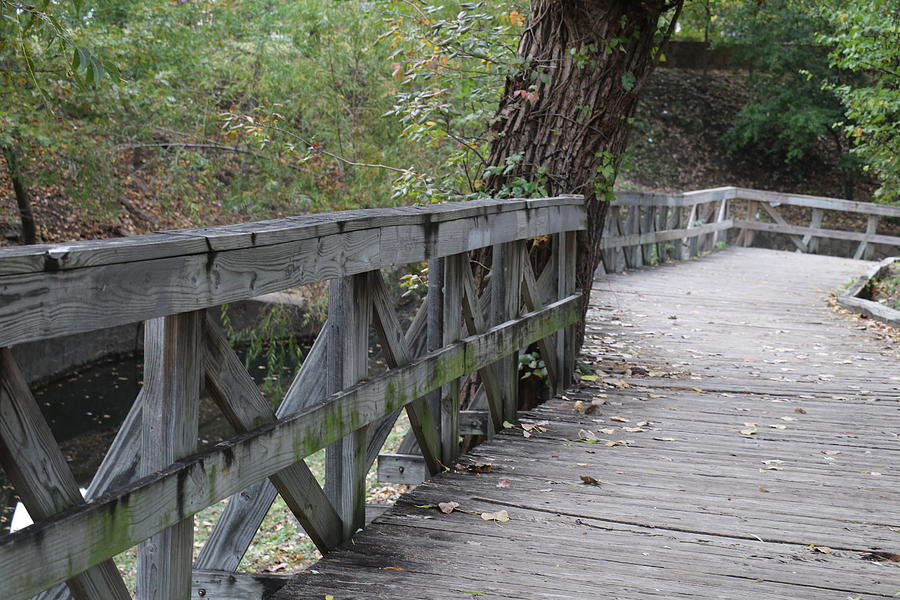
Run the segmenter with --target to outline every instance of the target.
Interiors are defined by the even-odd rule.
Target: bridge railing
[[[262,597],[265,579],[234,572],[278,492],[323,553],[349,538],[365,521],[365,476],[402,409],[406,411],[426,471],[436,473],[457,456],[462,432],[491,434],[516,417],[517,351],[536,343],[555,390],[567,385],[574,363],[573,323],[580,317],[580,298],[575,289],[575,232],[586,227],[586,213],[580,197],[487,201],[306,216],[235,226],[167,232],[131,238],[0,250],[0,463],[36,524],[0,539],[0,598],[23,600],[41,592],[44,598],[122,599],[131,597],[111,557],[138,545],[138,596],[144,599]],[[71,471],[8,347],[25,342],[81,333],[145,320],[144,385],[83,500]],[[327,322],[278,409],[273,411],[206,308],[325,280],[330,281]],[[402,327],[381,269],[429,260],[428,295],[409,327]],[[202,386],[222,411],[236,436],[203,451],[197,451],[198,403]],[[232,498],[195,563],[193,559],[193,514],[227,497]],[[461,380],[477,373],[483,410],[460,411]],[[538,274],[528,257],[529,239],[550,235],[552,253]],[[319,485],[303,458],[326,447],[325,489]],[[370,328],[375,331],[388,370],[370,377]],[[490,248],[477,262],[487,270],[486,285],[476,285],[470,252]]]
[[[785,236],[798,251],[812,253],[819,252],[819,241],[825,239],[849,241],[854,244],[852,255],[854,259],[869,258],[876,244],[900,249],[900,237],[877,233],[881,218],[900,219],[900,207],[827,198],[730,187],[723,187],[674,195],[632,192],[619,192],[608,213],[601,244],[604,269],[609,272],[670,260],[690,258],[710,250],[718,244],[752,245],[756,231]],[[859,222],[865,221],[864,232],[823,228],[827,213],[854,215]],[[811,210],[809,225],[791,224],[780,207],[796,207]]]

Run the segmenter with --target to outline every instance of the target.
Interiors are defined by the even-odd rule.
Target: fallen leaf
[[[676,441],[675,438],[667,437],[655,437],[652,439],[659,441]]]
[[[821,452],[826,455],[836,455],[841,454],[841,451],[833,450],[822,450]]]
[[[508,479],[501,479],[496,485],[496,487],[501,488],[506,488],[510,487],[511,483]]]
[[[598,436],[592,431],[584,429],[579,430],[579,438],[583,440],[592,441],[596,441]]]
[[[523,430],[523,437],[526,438],[530,438],[532,434],[527,430]]]
[[[900,562],[900,554],[892,554],[888,552],[878,551],[874,550],[861,556],[862,559],[878,562]]]
[[[324,598],[324,600],[334,600],[334,596],[332,595],[325,595]]]
[[[609,435],[613,434],[616,431],[615,428],[601,428],[603,429],[598,429],[597,431],[604,434]]]
[[[784,416],[786,417],[780,417],[781,420],[788,422],[793,422],[797,420],[796,418],[792,417]]]
[[[627,446],[630,442],[626,440],[619,440],[617,441],[609,440],[604,443],[608,447],[623,446]]]
[[[813,546],[815,545],[811,546],[812,551],[821,553],[826,554],[832,554],[834,550],[829,547],[819,546]]]
[[[467,466],[466,468],[468,471],[480,473],[488,473],[493,472],[493,465],[489,463],[484,463],[477,460],[475,463]]]
[[[507,421],[503,421],[502,425],[504,429],[505,428],[511,428],[515,427],[515,425]]]
[[[769,427],[774,428],[780,430],[784,430],[788,427],[787,426],[778,424],[770,424]]]
[[[507,510],[502,510],[492,513],[486,513],[488,512],[481,513],[481,518],[484,520],[489,521],[506,522],[510,520]]]
[[[807,412],[805,409],[801,408],[795,408],[794,411],[795,413],[800,414],[807,414]]]
[[[443,502],[438,504],[438,507],[443,513],[448,514],[452,513],[455,509],[460,506],[459,502],[451,501],[449,502]]]
[[[591,382],[595,381],[599,378],[595,375],[582,375],[581,378],[582,381],[586,381]]]
[[[769,490],[765,488],[759,486],[758,491],[764,493],[769,493]]]
[[[608,418],[610,419],[608,420],[618,422],[627,423],[630,421],[629,420],[625,418],[617,416],[613,416]]]
[[[758,425],[757,423],[747,422],[746,422],[743,424],[747,427],[757,427]]]
[[[585,475],[581,475],[580,478],[582,480],[583,484],[599,486],[601,482],[593,477]]]
[[[435,505],[431,504],[425,504],[421,505],[413,505],[417,508],[424,509],[431,509],[436,507]]]
[[[407,570],[401,567],[389,566],[388,567],[384,567],[384,570],[388,570],[395,571],[403,572]],[[333,597],[334,596],[330,597],[333,598]]]
[[[622,427],[623,431],[631,433],[643,432],[647,431],[645,429],[638,427]]]
[[[756,434],[758,432],[754,429],[743,429],[738,432],[745,436],[751,436]]]
[[[577,412],[582,412],[582,413],[586,411],[587,407],[583,401],[579,400],[577,400],[574,404],[573,408]]]

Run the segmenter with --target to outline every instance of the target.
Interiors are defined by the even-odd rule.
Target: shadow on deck
[[[900,347],[885,332],[828,308],[829,294],[869,267],[862,261],[734,247],[700,260],[603,277],[595,283],[587,340],[581,356],[600,376],[520,417],[528,430],[509,429],[459,461],[461,466],[418,487],[365,530],[279,591],[277,599],[495,599],[684,598],[847,599],[896,598],[900,587],[900,539],[900,517],[895,499],[900,483]],[[507,510],[509,521],[485,520],[482,514]],[[449,515],[435,505],[453,501],[460,505]],[[475,463],[492,466],[490,472],[468,470]]]

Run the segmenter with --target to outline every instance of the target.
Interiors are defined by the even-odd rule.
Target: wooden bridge
[[[744,248],[597,280],[582,357],[594,371],[570,388],[575,359],[571,327],[581,310],[574,284],[574,233],[585,226],[582,199],[565,197],[337,213],[231,227],[162,233],[127,239],[0,251],[0,347],[145,320],[145,384],[84,500],[9,350],[0,352],[0,462],[37,524],[0,539],[0,589],[3,599],[131,597],[110,557],[140,543],[138,593],[141,600],[199,598],[649,598],[656,597],[886,598],[900,592],[900,515],[895,508],[900,452],[900,374],[897,341],[827,307],[827,294],[870,267],[863,261]],[[624,226],[612,212],[605,259],[606,270],[683,258],[735,241],[747,245],[751,230],[780,231],[807,253],[821,237],[852,240],[861,258],[872,246],[900,246],[900,238],[877,233],[877,207],[725,188],[671,198],[623,195]],[[328,322],[277,411],[270,408],[205,308],[323,280],[331,280]],[[295,580],[234,572],[277,492],[327,557]],[[421,472],[434,476],[365,528],[364,477],[402,409],[412,423],[406,456],[384,456],[379,471],[386,479]],[[395,314],[381,269],[429,260],[427,300],[406,329]],[[517,413],[517,352],[536,346],[558,396],[530,413]],[[236,431],[233,439],[197,453],[197,404],[202,384]],[[192,555],[192,514],[230,495],[232,500],[198,558]],[[866,213],[866,233],[822,228],[825,210]],[[810,227],[789,224],[772,205],[795,202],[814,211]],[[302,459],[327,446],[327,482],[321,488]],[[531,238],[550,235],[552,251],[536,266],[526,258]],[[489,278],[473,278],[469,252],[490,247]],[[370,326],[389,369],[379,372],[370,361]],[[462,434],[493,438],[458,458]],[[464,407],[459,404],[466,377],[479,384]]]

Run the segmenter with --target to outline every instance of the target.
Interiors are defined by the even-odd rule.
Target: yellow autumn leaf
[[[523,14],[516,10],[512,10],[508,15],[508,19],[511,25],[518,27],[522,26],[525,20]]]

